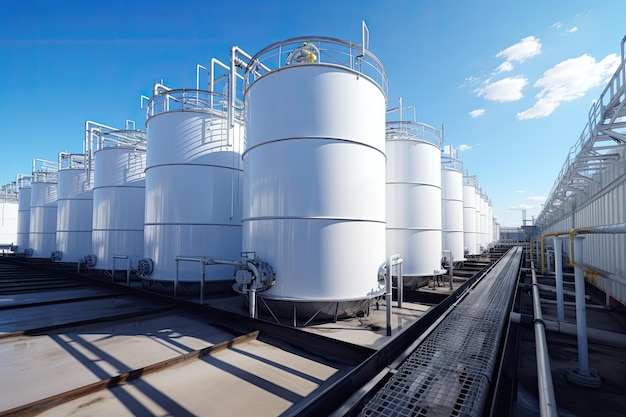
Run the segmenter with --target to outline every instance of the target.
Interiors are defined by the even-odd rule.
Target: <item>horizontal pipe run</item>
[[[619,333],[609,331],[595,328],[587,328],[587,335],[592,342],[616,348],[626,348],[626,335]],[[552,320],[543,319],[544,324],[547,331],[559,333],[571,336],[577,336],[576,326],[575,324]],[[513,312],[510,316],[512,322],[514,323],[523,325],[532,322],[532,317]]]
[[[531,269],[533,289],[534,335],[535,333],[535,343],[537,363],[538,384],[540,413],[540,417],[558,417],[558,412],[555,396],[551,372],[550,362],[541,307],[539,292],[536,275],[534,267],[534,262],[531,262]]]

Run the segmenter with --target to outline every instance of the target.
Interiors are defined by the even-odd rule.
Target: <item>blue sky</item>
[[[59,151],[81,153],[86,119],[121,128],[127,119],[134,120],[138,128],[144,128],[145,114],[140,108],[140,95],[151,96],[152,85],[161,80],[172,88],[196,88],[196,64],[208,65],[212,56],[227,63],[230,46],[237,45],[252,55],[275,41],[306,35],[326,36],[361,43],[361,20],[365,20],[370,31],[370,50],[383,62],[389,79],[389,99],[401,96],[405,105],[416,106],[417,120],[438,127],[445,125],[445,143],[459,149],[459,157],[492,199],[495,216],[504,227],[521,225],[521,209],[526,209],[528,218],[537,215],[570,149],[583,130],[592,101],[598,97],[620,61],[620,43],[626,32],[626,2],[612,0],[486,1],[465,0],[343,1],[182,1],[0,1],[0,182],[14,181],[16,173],[30,173],[33,157],[56,160]]]

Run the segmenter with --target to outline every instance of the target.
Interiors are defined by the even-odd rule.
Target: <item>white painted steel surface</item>
[[[85,169],[68,168],[60,170],[58,176],[58,195],[57,218],[56,249],[62,253],[62,262],[78,262],[86,255],[91,254],[93,218],[93,191]]]
[[[152,280],[173,281],[176,273],[176,256],[193,257],[203,257],[222,260],[239,260],[241,251],[242,227],[241,221],[242,211],[243,170],[241,156],[243,144],[241,123],[235,120],[235,128],[231,130],[231,138],[227,140],[228,123],[224,112],[187,109],[183,111],[167,111],[151,117],[147,122],[148,148],[147,152],[144,256],[153,260],[155,269],[147,278]],[[218,265],[206,267],[205,281],[230,280],[234,277],[233,266]],[[199,264],[194,262],[181,262],[179,266],[179,280],[199,282],[201,278]]]
[[[476,198],[476,190],[473,184],[474,177],[464,177],[463,194],[463,214],[464,236],[464,246],[467,251],[467,255],[474,255],[478,254],[477,224],[476,207],[477,203]]]
[[[268,73],[249,86],[244,93],[247,149],[244,155],[245,172],[244,187],[243,250],[256,252],[257,256],[271,264],[276,273],[276,284],[262,295],[273,298],[298,301],[332,301],[365,299],[379,293],[378,269],[385,259],[385,96],[379,86],[370,79],[352,70],[337,66],[315,65],[292,65]]]
[[[420,129],[405,131],[411,123],[401,123],[402,129],[394,131],[388,127],[386,140],[387,158],[386,181],[387,220],[386,233],[387,245],[387,255],[400,254],[404,260],[403,275],[410,276],[431,276],[441,270],[442,241],[441,176],[441,153],[438,145],[422,139],[417,135]],[[435,128],[425,125],[430,132],[436,133]]]
[[[480,241],[484,251],[487,247],[488,243],[487,228],[487,210],[488,210],[486,198],[484,192],[481,192],[480,203],[480,227],[481,239]]]
[[[32,257],[37,258],[49,258],[56,249],[57,202],[57,182],[33,182],[31,186],[30,222],[29,235],[29,245],[32,250]]]
[[[441,190],[442,194],[442,248],[445,250],[451,250],[454,262],[465,260],[464,251],[464,200],[463,175],[461,171],[450,167],[442,166],[441,174],[442,178]]]
[[[103,148],[95,153],[93,204],[92,250],[97,259],[96,269],[113,270],[113,257],[117,255],[129,256],[131,260],[131,265],[136,266],[137,261],[143,257],[143,239],[145,192],[145,151],[123,146]]]
[[[30,219],[31,191],[31,186],[26,187],[22,187],[18,189],[18,216],[17,239],[18,252],[23,253],[25,249],[29,249]]]
[[[17,239],[18,221],[18,215],[19,205],[17,202],[0,200],[0,244],[16,244]]]
[[[482,191],[479,187],[476,190],[476,214],[475,212],[476,220],[476,227],[477,249],[478,253],[482,252],[484,248],[484,237],[483,233],[484,219],[482,212],[484,208],[484,201],[482,197]]]

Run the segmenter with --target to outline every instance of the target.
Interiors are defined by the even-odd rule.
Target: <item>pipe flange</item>
[[[97,259],[96,255],[90,254],[88,255],[86,255],[81,261],[81,263],[88,267],[92,267],[96,265],[97,261]]]
[[[138,261],[136,273],[140,278],[144,278],[151,274],[153,271],[154,267],[154,263],[152,259],[148,258],[143,258]]]

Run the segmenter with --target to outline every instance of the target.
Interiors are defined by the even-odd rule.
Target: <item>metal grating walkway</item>
[[[508,317],[509,304],[514,291],[522,252],[521,247],[515,247],[509,251],[479,283],[471,289],[449,314],[400,367],[395,374],[361,411],[361,416],[481,416],[485,404],[497,359],[498,350],[503,327]]]

